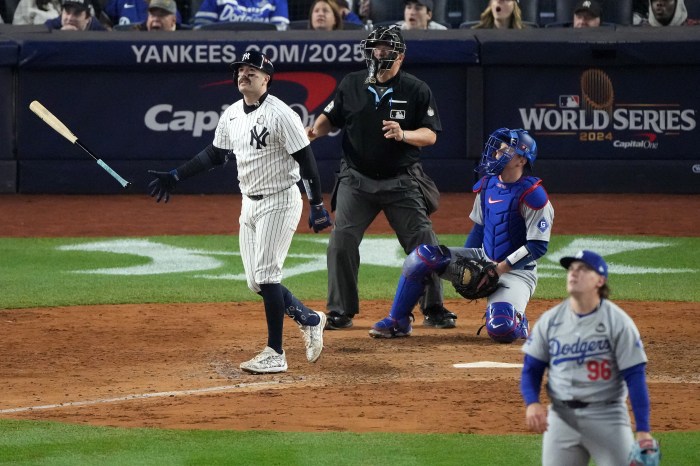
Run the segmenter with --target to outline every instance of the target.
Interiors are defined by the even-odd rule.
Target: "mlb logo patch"
[[[580,108],[580,97],[577,95],[559,95],[559,108]]]
[[[390,118],[396,120],[402,120],[406,118],[405,111],[406,110],[401,110],[395,109],[397,110],[391,110],[390,113]]]

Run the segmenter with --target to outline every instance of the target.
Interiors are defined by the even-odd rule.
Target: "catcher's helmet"
[[[475,171],[493,176],[500,174],[508,163],[516,154],[524,157],[531,168],[533,167],[537,156],[537,144],[530,134],[525,129],[516,129],[500,128],[492,133],[485,145],[480,164]]]
[[[528,322],[522,313],[516,311],[510,303],[502,302],[495,302],[488,306],[485,315],[486,322],[485,327],[490,338],[499,343],[510,343],[517,339],[524,339],[528,337]]]
[[[399,54],[405,53],[406,49],[406,45],[401,33],[400,27],[396,25],[378,27],[371,32],[366,39],[361,41],[361,45],[366,63],[370,74],[368,80],[374,82],[375,75],[377,71],[390,69],[393,64],[398,58]],[[375,48],[380,45],[386,45],[391,49],[385,57],[377,58],[374,53]]]
[[[270,76],[270,80],[268,83],[268,87],[270,86],[274,73],[274,67],[271,61],[262,53],[256,50],[247,50],[242,56],[240,60],[234,62],[230,65],[234,72],[234,82],[238,83],[238,68],[242,65],[247,65],[258,69],[264,72]]]

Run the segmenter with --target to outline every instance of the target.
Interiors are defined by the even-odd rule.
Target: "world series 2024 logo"
[[[658,139],[660,135],[674,137],[696,129],[696,109],[682,108],[681,103],[624,103],[616,102],[616,95],[612,80],[607,73],[599,69],[587,69],[581,75],[578,93],[559,95],[556,103],[542,103],[530,108],[518,108],[524,128],[540,136],[576,136],[580,142],[608,142],[618,149],[657,149],[659,144]],[[631,132],[620,139],[619,132]]]

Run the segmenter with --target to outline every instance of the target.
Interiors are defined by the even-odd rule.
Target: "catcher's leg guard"
[[[510,343],[517,339],[526,339],[528,336],[528,321],[521,312],[516,311],[512,304],[505,302],[496,302],[488,305],[485,316],[486,321],[485,326],[490,338],[499,343]]]
[[[414,249],[405,260],[389,316],[398,320],[406,317],[411,311],[424,291],[424,280],[431,272],[443,273],[450,261],[450,254],[449,249],[443,246],[435,246],[423,244]]]
[[[285,309],[285,313],[296,322],[305,326],[313,326],[318,325],[320,318],[318,314],[306,306],[287,289],[284,286],[280,285],[282,290]]]

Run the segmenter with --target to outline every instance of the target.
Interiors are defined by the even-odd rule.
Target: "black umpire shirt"
[[[382,120],[396,120],[404,130],[414,130],[426,126],[438,134],[442,129],[433,95],[428,85],[411,74],[401,71],[390,81],[373,85],[364,83],[368,71],[359,71],[348,74],[339,85],[334,99],[323,111],[335,128],[345,128],[342,143],[344,156],[348,165],[366,176],[377,179],[391,178],[403,172],[409,167],[419,161],[420,148],[407,143],[385,138],[382,129]],[[386,87],[384,94],[376,90],[380,87]]]

